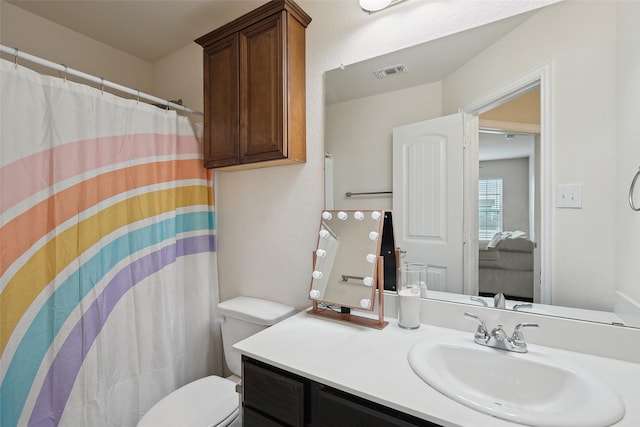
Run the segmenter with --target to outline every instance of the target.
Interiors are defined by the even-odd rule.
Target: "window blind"
[[[479,220],[478,225],[479,235],[479,239],[484,240],[490,240],[496,232],[502,232],[503,224],[503,181],[501,177],[494,179],[487,179],[479,180],[478,185],[478,204]]]

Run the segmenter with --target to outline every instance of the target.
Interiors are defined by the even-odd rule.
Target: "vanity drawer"
[[[433,427],[439,426],[430,422],[412,416],[358,397],[315,383],[312,390],[313,411],[312,427],[414,427],[418,426]]]
[[[250,413],[249,418],[244,419],[245,425],[249,425],[250,419],[255,419],[256,412],[282,424],[295,427],[304,425],[305,385],[303,381],[276,371],[274,367],[266,368],[261,366],[255,361],[245,359],[243,365],[243,404],[246,413]],[[254,425],[270,425],[258,422]],[[278,423],[271,424],[278,425]]]
[[[285,425],[281,423],[274,421],[247,407],[243,407],[243,427],[284,427]]]

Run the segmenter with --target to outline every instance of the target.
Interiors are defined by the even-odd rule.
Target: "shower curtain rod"
[[[30,62],[47,67],[65,74],[65,76],[70,75],[99,84],[103,87],[111,88],[137,97],[137,99],[143,99],[178,110],[197,115],[202,116],[202,112],[196,111],[182,105],[150,95],[140,91],[126,87],[116,83],[70,68],[63,64],[58,64],[36,56],[20,51],[16,48],[10,48],[0,44],[0,52],[10,55],[14,57],[14,62],[17,64],[18,59],[23,59]]]

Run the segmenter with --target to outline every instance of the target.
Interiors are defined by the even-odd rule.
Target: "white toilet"
[[[295,308],[280,303],[242,296],[218,304],[218,312],[224,318],[221,325],[224,354],[228,369],[236,376],[235,380],[212,376],[199,379],[176,390],[155,404],[138,423],[136,427],[231,427],[240,426],[239,413],[239,396],[235,389],[236,383],[241,374],[241,354],[232,348],[234,344],[294,314]]]

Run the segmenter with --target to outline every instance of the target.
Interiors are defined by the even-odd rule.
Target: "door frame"
[[[552,182],[551,79],[552,74],[551,63],[547,62],[519,77],[502,85],[488,93],[459,108],[464,120],[464,158],[463,163],[464,177],[463,181],[464,193],[464,254],[463,273],[465,294],[478,295],[479,246],[477,237],[478,227],[477,197],[479,173],[478,159],[479,145],[479,115],[517,97],[536,86],[540,86],[540,215],[540,234],[537,238],[540,243],[540,303],[552,304],[552,207],[553,193]]]

